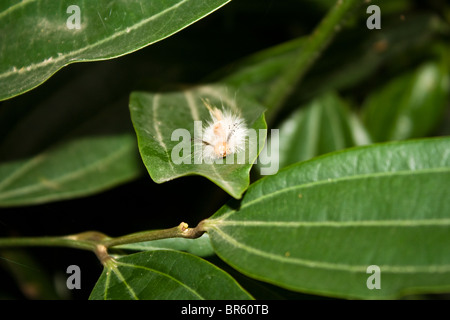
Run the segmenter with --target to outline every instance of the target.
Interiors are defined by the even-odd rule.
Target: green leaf
[[[409,292],[441,292],[450,289],[450,157],[450,137],[365,146],[333,153],[288,167],[275,175],[266,177],[253,184],[240,202],[233,201],[223,207],[204,223],[216,253],[226,262],[248,276],[297,291],[346,298],[393,298]],[[367,289],[367,281],[371,274],[366,272],[370,265],[378,265],[381,271],[381,289]]]
[[[242,75],[254,75],[256,70],[266,70],[273,75],[275,69],[279,69],[279,72],[273,77],[262,76],[264,77],[256,76],[256,82],[253,78],[250,82],[262,83],[270,81],[270,85],[266,86],[262,104],[268,107],[268,113],[272,118],[272,113],[276,113],[291,94],[310,68],[333,39],[337,32],[341,30],[340,26],[347,14],[358,6],[360,2],[353,0],[348,0],[344,2],[335,2],[334,6],[330,8],[326,14],[307,38],[298,40],[287,45],[266,52],[254,59],[250,58],[249,69],[243,71],[238,71],[237,81],[242,81]],[[270,59],[269,64],[264,63],[260,66],[251,64],[259,62],[263,56],[270,52],[275,54],[275,59]],[[288,53],[293,49],[298,52],[294,55]]]
[[[149,2],[137,1],[64,1],[42,0],[10,1],[0,3],[0,33],[2,37],[0,48],[0,101],[15,96],[38,86],[58,70],[71,63],[82,61],[91,61],[115,58],[137,50],[163,39],[181,30],[226,4],[230,0],[157,0]],[[68,9],[74,5],[79,7],[80,29],[69,28],[67,24],[74,24],[77,12]]]
[[[307,39],[303,37],[284,43],[251,55],[233,64],[225,69],[227,73],[221,77],[221,81],[233,86],[238,87],[245,91],[247,95],[254,98],[265,105],[268,98],[268,90],[280,77],[285,77],[284,70],[292,63],[302,50]],[[221,76],[218,72],[216,77]]]
[[[0,206],[28,205],[83,196],[104,190],[123,182],[135,178],[140,172],[135,155],[135,144],[132,136],[124,134],[116,136],[83,138],[50,148],[29,158],[0,164]]]
[[[170,250],[157,250],[138,253],[122,257],[116,260],[110,260],[105,267],[103,272],[90,295],[90,300],[127,300],[131,299],[138,300],[197,300],[201,299],[216,300],[243,300],[252,298],[230,275],[207,261],[189,254]]]
[[[351,32],[344,33],[329,48],[311,70],[297,93],[302,97],[312,97],[323,91],[334,90],[345,90],[354,89],[360,92],[367,89],[367,83],[376,83],[380,69],[384,69],[382,79],[386,79],[385,73],[394,72],[410,61],[417,61],[417,56],[420,52],[429,50],[431,39],[440,33],[439,28],[440,23],[433,14],[426,13],[408,16],[408,19],[402,20],[397,17],[409,8],[404,8],[387,19],[383,19],[383,28],[372,33],[358,27]],[[389,11],[390,3],[383,2],[382,6],[383,16]],[[363,10],[364,20],[369,16]],[[401,2],[395,2],[398,6]],[[348,50],[349,46],[353,50]]]
[[[310,159],[319,155],[355,146],[370,144],[370,138],[361,123],[358,117],[351,111],[347,105],[337,94],[329,92],[322,95],[315,99],[286,118],[286,120],[279,125],[279,167],[282,168],[294,163]],[[267,144],[269,149],[271,144],[271,138]]]
[[[266,138],[266,125],[263,113],[264,109],[257,103],[247,98],[241,93],[236,93],[230,89],[219,85],[197,87],[190,90],[165,93],[132,92],[130,99],[130,109],[132,121],[135,128],[140,152],[144,163],[152,179],[159,184],[182,176],[197,174],[206,177],[234,197],[240,198],[249,185],[249,172]],[[209,99],[212,105],[219,107],[223,104],[225,108],[241,114],[248,127],[255,134],[258,141],[251,139],[243,153],[246,158],[243,164],[238,163],[238,154],[230,154],[220,163],[209,164],[204,161],[195,160],[194,156],[198,156],[191,140],[195,137],[194,126],[194,121],[201,121],[204,127],[211,118],[208,110],[200,99]],[[189,137],[172,137],[176,129],[188,130]],[[182,144],[186,145],[187,150],[178,152]],[[177,157],[184,161],[180,162],[172,158]],[[256,152],[250,152],[251,146]]]
[[[204,257],[214,255],[214,251],[211,245],[208,234],[204,233],[201,237],[196,239],[176,238],[172,238],[155,240],[136,243],[133,243],[117,246],[114,248],[123,249],[141,251],[150,251],[166,249],[170,249],[187,252],[197,256]]]
[[[443,66],[433,62],[428,62],[413,72],[410,72],[393,79],[380,89],[368,97],[363,106],[363,120],[374,141],[378,141],[401,140],[411,138],[423,137],[431,133],[440,124],[446,107],[450,89],[450,82],[447,70]]]
[[[396,13],[395,24],[391,22],[376,32],[370,33],[357,31],[353,32],[346,30],[323,54],[311,68],[294,94],[302,102],[330,90],[348,89],[370,80],[381,67],[395,60],[404,61],[404,56],[420,47],[426,47],[431,37],[437,33],[435,16],[427,14],[408,17],[405,21],[400,21]],[[209,80],[216,79],[239,88],[266,106],[271,94],[269,90],[278,81],[287,81],[285,71],[289,69],[295,59],[303,52],[307,38],[302,37],[274,46],[251,55],[230,65],[211,76]],[[390,9],[385,9],[386,4],[383,4],[383,12]],[[353,47],[351,51],[347,50],[349,46]]]
[[[98,96],[94,100],[76,96],[78,92],[64,89],[45,97],[42,102],[33,103],[35,95],[25,95],[6,102],[2,107],[0,121],[0,131],[4,132],[0,141],[0,206],[11,206],[35,204],[83,196],[102,191],[135,178],[142,173],[142,165],[140,161],[137,146],[129,118],[125,101],[115,101],[116,97],[110,97],[114,102]],[[99,91],[89,81],[86,85],[92,87],[92,94]],[[61,106],[60,94],[64,96],[66,104]],[[84,82],[85,77],[72,81],[79,85],[78,81]]]

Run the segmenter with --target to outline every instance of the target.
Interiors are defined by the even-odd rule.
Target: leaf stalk
[[[175,238],[180,237],[194,239],[200,237],[205,231],[201,221],[196,228],[189,228],[187,223],[182,222],[178,226],[167,229],[143,231],[113,238],[97,231],[89,231],[71,235],[63,236],[39,237],[22,237],[0,238],[0,247],[33,247],[37,246],[56,247],[68,247],[86,250],[94,252],[100,261],[105,265],[111,258],[108,254],[108,249],[112,247],[125,244],[141,242],[169,238]]]

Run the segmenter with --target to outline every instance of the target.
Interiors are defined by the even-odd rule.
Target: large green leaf
[[[216,253],[228,263],[246,275],[287,288],[304,292],[349,298],[392,298],[410,292],[450,290],[450,137],[366,146],[333,153],[288,167],[277,174],[261,179],[250,187],[240,202],[233,201],[223,207],[204,224],[209,234]],[[366,272],[370,265],[378,265],[381,271],[381,289],[369,289],[366,284],[370,274]]]
[[[79,61],[90,61],[114,58],[134,51],[174,34],[229,2],[229,0],[155,0],[150,2],[129,0],[121,1],[98,0],[94,1],[80,1],[28,0],[24,1],[9,0],[0,2],[0,33],[2,37],[0,44],[0,100],[7,99],[36,87],[65,65]],[[79,6],[80,29],[68,27],[74,20],[76,12],[68,6]]]
[[[130,98],[130,108],[132,121],[135,128],[140,152],[144,163],[148,170],[150,175],[155,182],[162,183],[183,176],[195,174],[204,176],[215,183],[235,198],[239,198],[249,185],[249,172],[266,138],[266,125],[263,113],[264,109],[257,103],[247,98],[241,93],[219,85],[197,87],[190,90],[162,93],[133,92]],[[245,163],[239,163],[237,154],[231,154],[224,159],[222,163],[214,163],[209,164],[204,161],[196,161],[194,156],[198,156],[194,148],[194,143],[190,140],[195,138],[194,121],[202,121],[203,126],[212,119],[201,99],[207,99],[214,105],[221,108],[222,103],[229,110],[236,113],[240,113],[245,120],[249,129],[256,135],[257,141],[251,139],[246,148],[243,152],[246,158]],[[178,129],[189,131],[189,140],[182,137],[173,136]],[[187,144],[188,151],[179,153],[178,147],[183,144]],[[184,162],[173,160],[174,155],[181,158]],[[251,146],[255,152],[249,152]],[[175,155],[173,150],[177,150]]]
[[[448,98],[450,90],[450,80],[447,69],[444,65],[432,62],[423,65],[413,72],[409,72],[394,79],[389,82],[379,90],[369,96],[365,102],[363,108],[363,120],[374,141],[379,141],[400,140],[404,139],[422,137],[432,133],[440,123],[448,103]]]
[[[222,270],[208,262],[190,254],[169,250],[157,250],[137,253],[109,261],[90,295],[91,300],[127,300],[131,299],[138,300],[218,300],[253,299],[232,277]]]

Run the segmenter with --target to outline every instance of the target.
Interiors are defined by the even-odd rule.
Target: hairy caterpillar
[[[246,122],[241,116],[228,110],[221,110],[210,105],[209,101],[202,99],[203,102],[209,111],[211,119],[203,129],[202,135],[203,153],[203,157],[207,160],[219,159],[225,157],[230,154],[237,153],[245,149],[247,130]]]

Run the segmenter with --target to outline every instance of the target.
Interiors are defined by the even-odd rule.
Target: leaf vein
[[[129,291],[131,296],[136,300],[140,300],[139,299],[134,291],[129,285],[126,281],[126,280],[118,269],[117,267],[112,268],[112,269],[114,273],[122,283],[124,283],[126,287]],[[122,264],[117,262],[116,262],[116,264]]]
[[[80,169],[58,177],[50,181],[48,181],[54,185],[59,185],[66,182],[73,180],[82,176],[97,168],[100,163],[107,165],[115,160],[122,155],[126,153],[129,149],[127,145],[125,145],[121,148],[112,153],[108,156],[90,164]],[[48,183],[39,183],[19,188],[0,194],[0,200],[2,199],[9,198],[28,193],[37,192],[49,187],[48,186]],[[37,159],[42,159],[42,154],[31,160],[28,162],[34,165],[24,166],[26,170],[19,168],[17,171],[21,174],[26,172],[37,164]],[[14,181],[21,176],[16,174],[14,177]],[[11,183],[11,179],[9,179],[9,183]]]
[[[163,140],[163,137],[159,127],[157,112],[157,111],[159,107],[159,102],[160,96],[159,94],[155,94],[153,98],[153,126],[156,133],[158,142],[163,149],[166,154],[168,160],[167,163],[168,163],[170,167],[172,172],[175,173],[175,169],[173,166],[169,152],[167,146]]]
[[[22,7],[27,4],[33,2],[37,1],[35,0],[23,0],[19,2],[13,5],[12,5],[2,12],[0,14],[0,19],[2,18],[10,12],[15,10],[16,9],[20,7]]]
[[[292,257],[292,252],[290,257],[267,252],[261,250],[242,243],[237,240],[216,227],[210,228],[215,231],[223,240],[240,249],[248,252],[248,253],[279,262],[289,264],[294,264],[300,266],[311,268],[318,268],[330,270],[335,270],[351,272],[361,272],[366,273],[367,265],[353,265],[342,263],[327,262],[307,259]],[[444,265],[429,265],[425,266],[413,265],[379,265],[380,269],[384,272],[391,273],[436,273],[434,272],[443,273],[450,272],[450,265],[442,264]]]
[[[358,174],[354,175],[330,179],[323,179],[302,184],[299,184],[279,189],[276,191],[259,197],[249,201],[245,203],[240,206],[239,211],[258,202],[262,201],[277,195],[290,191],[298,189],[338,182],[343,181],[348,181],[361,179],[368,178],[375,178],[387,176],[398,176],[412,174],[418,174],[450,172],[450,167],[440,167],[434,168],[410,171],[405,170],[401,171],[391,172],[380,172],[364,174]],[[226,219],[234,213],[238,211],[235,210],[231,210],[214,219],[210,219],[210,221],[215,220],[221,221]]]
[[[255,221],[257,220],[249,221],[230,220],[220,221],[212,225],[221,226],[240,226],[247,227],[245,226],[272,227],[389,227],[394,226],[407,227],[428,226],[432,226],[436,225],[441,226],[446,225],[444,226],[450,225],[450,219],[446,218],[442,219],[431,219],[409,220],[368,220],[346,221],[333,221],[329,220],[325,221]]]
[[[182,282],[174,277],[168,274],[155,269],[140,265],[130,264],[118,261],[117,264],[118,264],[125,267],[134,268],[140,268],[145,270],[151,272],[161,275],[177,283],[191,292],[202,300],[206,299],[195,290]]]
[[[48,58],[40,62],[31,64],[23,67],[24,72],[29,72],[40,68],[50,64],[56,65],[55,64],[61,61],[66,61],[69,57],[76,56],[79,54],[115,39],[116,38],[126,34],[133,30],[137,29],[145,25],[149,22],[177,8],[189,0],[181,0],[181,1],[146,19],[144,19],[137,23],[133,25],[115,33],[110,36],[103,39],[92,44],[85,46],[78,50],[68,53],[59,55],[56,57],[51,57],[52,59]],[[16,72],[17,71],[8,71],[0,74],[0,79],[7,77]],[[147,45],[152,43],[156,41],[149,42]]]

